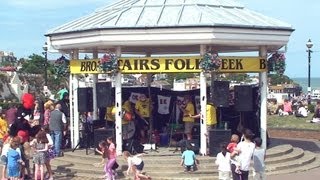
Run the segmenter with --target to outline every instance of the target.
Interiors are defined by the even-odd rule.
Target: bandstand
[[[74,148],[79,140],[79,114],[76,110],[78,106],[77,97],[77,90],[79,83],[76,75],[84,73],[92,74],[94,82],[97,82],[99,71],[97,67],[99,56],[109,51],[115,53],[119,58],[120,71],[115,74],[115,102],[117,110],[116,117],[116,134],[117,152],[122,153],[121,102],[121,75],[127,73],[169,73],[182,72],[199,73],[201,85],[200,89],[201,107],[200,153],[206,155],[206,116],[207,88],[205,72],[201,71],[199,64],[202,56],[209,50],[214,50],[220,54],[229,53],[253,52],[255,56],[249,57],[237,56],[233,57],[227,56],[222,58],[224,63],[218,72],[259,73],[261,99],[260,114],[260,126],[261,136],[266,148],[267,114],[267,54],[276,51],[286,45],[293,30],[289,24],[266,16],[250,10],[232,0],[121,0],[110,5],[98,9],[90,14],[50,30],[46,34],[49,51],[58,51],[64,54],[69,54],[71,58],[70,95],[73,99],[70,108],[71,141]],[[87,64],[91,62],[89,68],[80,68],[83,60],[79,60],[79,53],[92,53],[93,60],[85,60]],[[95,89],[95,83],[93,83],[93,96],[94,116],[96,116],[97,108]]]

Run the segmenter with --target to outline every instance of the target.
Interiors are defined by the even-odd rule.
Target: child
[[[10,136],[8,136],[5,140],[3,144],[3,146],[1,154],[1,164],[3,165],[2,170],[1,179],[3,179],[1,180],[6,179],[7,163],[8,159],[7,161],[7,154],[10,148],[11,140],[12,142],[12,137]]]
[[[133,172],[135,176],[134,175],[134,180],[143,179],[151,179],[151,177],[146,175],[142,174],[142,171],[144,166],[144,162],[141,158],[141,156],[144,154],[138,154],[134,156],[131,155],[128,151],[124,151],[123,153],[124,159],[127,161],[128,165],[127,174],[128,176],[131,171]]]
[[[108,179],[114,179],[114,175],[113,170],[112,168],[115,163],[116,163],[116,152],[115,143],[114,145],[112,137],[108,137],[107,139],[108,147],[108,151],[107,155],[108,153],[107,159],[108,157],[108,161],[105,167],[105,172],[107,172],[108,176],[107,175]]]
[[[237,144],[239,141],[239,136],[237,134],[233,134],[231,137],[230,143],[228,144],[227,149],[230,154],[233,153],[237,154],[239,153],[237,148]],[[231,164],[234,164],[236,167],[235,172],[237,173],[241,173],[239,168],[240,166],[240,164],[237,156],[234,156],[231,160]]]
[[[10,145],[10,147],[7,153],[7,175],[10,180],[16,180],[20,179],[20,165],[23,165],[23,162],[21,158],[21,152],[19,148],[18,148],[20,144],[20,138],[18,137],[14,137],[11,142]]]
[[[37,133],[36,138],[29,144],[35,148],[35,154],[33,158],[33,161],[35,165],[35,171],[34,176],[36,180],[38,179],[38,173],[40,169],[40,179],[43,180],[44,178],[44,166],[47,161],[48,155],[48,141],[47,136],[45,131],[42,130]]]
[[[105,173],[104,178],[107,178],[108,176],[108,172],[106,168],[107,167],[108,157],[108,149],[107,142],[105,141],[100,141],[98,147],[99,145],[99,149],[97,148],[96,147],[95,151],[102,155],[103,160],[102,160],[103,162],[101,163],[104,163],[104,169]]]
[[[222,143],[220,146],[221,150],[220,154],[219,152],[216,159],[215,164],[218,165],[219,176],[219,180],[229,180],[231,176],[231,159],[230,154],[227,150],[227,147],[225,143]]]
[[[262,139],[258,137],[254,139],[255,147],[255,149],[253,153],[253,169],[254,167],[253,175],[253,179],[256,180],[264,180],[266,179],[265,174],[265,162],[264,164],[266,154],[265,151],[265,149],[261,148],[262,140]]]
[[[47,179],[52,180],[53,180],[53,173],[51,167],[50,161],[55,157],[53,147],[53,141],[50,135],[50,130],[48,125],[44,126],[42,130],[46,133],[46,136],[48,140],[48,154],[47,152],[48,157],[45,159],[47,160],[45,164],[48,172],[49,178]]]
[[[196,158],[195,153],[191,150],[191,146],[189,145],[187,145],[187,149],[183,152],[181,161],[180,165],[185,167],[185,172],[193,171],[195,170],[196,162]]]

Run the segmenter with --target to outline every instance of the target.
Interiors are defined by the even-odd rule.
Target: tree
[[[270,86],[271,85],[286,84],[292,84],[293,82],[293,80],[289,78],[289,77],[285,75],[273,74],[269,74],[268,77]]]
[[[11,55],[2,56],[0,60],[1,60],[0,62],[0,66],[2,67],[11,66],[15,67],[17,63],[18,62],[16,57],[12,54],[9,54]]]
[[[28,59],[21,61],[22,65],[21,69],[19,69],[19,72],[23,73],[34,74],[44,74],[45,69],[45,65],[46,61],[44,57],[36,54],[33,54],[28,57],[30,59]]]
[[[168,81],[172,86],[175,78],[177,80],[191,78],[195,77],[195,74],[193,73],[168,73]]]
[[[248,80],[249,76],[248,74],[244,73],[230,73],[228,74],[227,74],[225,78],[222,79],[224,80],[238,82],[243,82]]]

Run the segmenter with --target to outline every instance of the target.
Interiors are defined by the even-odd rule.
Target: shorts
[[[135,165],[137,170],[142,171],[144,166],[144,162],[142,161],[139,165]]]
[[[185,128],[184,133],[187,134],[191,134],[192,133],[192,129],[194,125],[194,123],[192,122],[185,122],[184,125],[185,123]]]

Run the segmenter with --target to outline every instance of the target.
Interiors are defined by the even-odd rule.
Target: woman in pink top
[[[116,148],[114,142],[113,144],[113,139],[112,137],[108,137],[107,140],[108,146],[109,144],[108,149],[108,162],[105,167],[105,171],[107,174],[109,180],[113,180],[115,178],[113,172],[112,168],[116,161]]]
[[[285,99],[284,102],[284,112],[289,112],[287,113],[292,114],[292,104],[289,100],[288,102],[288,99]]]

